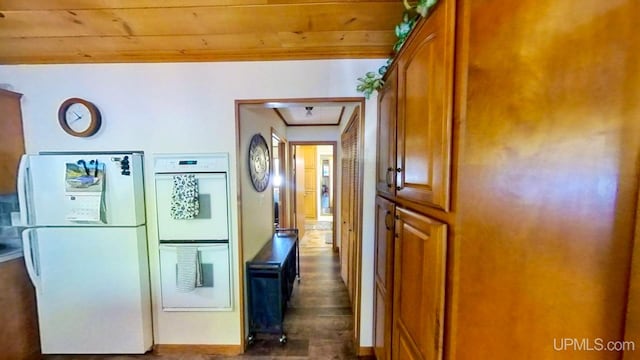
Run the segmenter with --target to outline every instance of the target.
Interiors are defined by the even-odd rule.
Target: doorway
[[[274,228],[285,228],[289,227],[289,221],[287,209],[288,205],[287,189],[288,189],[286,178],[287,171],[286,166],[287,162],[286,155],[287,140],[275,129],[271,127],[273,173],[272,188],[273,198],[272,196],[274,220]]]
[[[340,178],[341,150],[339,146],[346,124],[352,122],[354,113],[359,120],[363,118],[364,98],[341,98],[337,99],[243,100],[236,101],[238,158],[237,164],[239,195],[238,209],[239,245],[241,251],[238,268],[241,282],[238,287],[243,291],[241,307],[242,317],[243,347],[246,343],[249,319],[247,315],[244,264],[252,259],[270,239],[276,227],[298,227],[300,231],[299,238],[304,239],[306,229],[326,231],[320,235],[320,247],[308,248],[309,252],[301,252],[301,283],[296,283],[289,306],[294,314],[300,311],[311,311],[314,315],[329,311],[343,319],[339,323],[331,322],[331,326],[342,324],[346,327],[330,331],[326,328],[317,330],[329,334],[352,334],[349,344],[355,345],[356,352],[360,353],[359,339],[360,307],[360,291],[347,291],[347,286],[359,288],[360,266],[352,267],[351,284],[347,285],[340,275],[340,257],[346,255],[340,241],[338,231],[341,220]],[[261,134],[269,143],[270,171],[270,180],[264,192],[257,191],[251,184],[251,177],[247,169],[248,145],[252,136]],[[288,316],[285,310],[285,330],[290,340],[300,340],[311,345],[319,339],[316,331],[309,331],[310,321],[303,321],[297,316]],[[360,229],[349,239],[350,256],[361,257]],[[308,163],[315,163],[313,175],[310,165],[305,170],[304,159],[306,150],[298,150],[298,146],[315,146],[315,155]],[[312,124],[303,123],[331,113],[336,114],[336,120],[321,120]],[[345,341],[344,335],[333,340],[328,334],[322,341]],[[311,201],[301,200],[296,205],[296,197],[306,197]],[[308,190],[305,183],[305,173],[309,173],[307,182]],[[330,152],[320,146],[331,148]],[[358,259],[351,264],[360,264]],[[330,229],[317,227],[326,227],[328,222]],[[327,286],[333,290],[327,293]],[[345,313],[346,308],[353,309]]]
[[[291,182],[294,186],[296,195],[294,204],[295,220],[295,227],[299,228],[301,245],[317,247],[331,247],[334,251],[338,250],[336,242],[336,229],[333,212],[336,190],[336,167],[335,156],[338,142],[290,142],[292,158],[290,162],[294,164]]]

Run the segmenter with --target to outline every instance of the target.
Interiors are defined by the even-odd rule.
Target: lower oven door
[[[160,244],[160,258],[162,303],[164,311],[204,311],[231,310],[231,288],[229,262],[229,254],[228,244]],[[202,279],[201,285],[190,291],[180,291],[178,287],[178,248],[182,246],[196,247],[198,252],[199,264]]]

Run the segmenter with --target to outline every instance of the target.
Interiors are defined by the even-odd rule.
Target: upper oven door
[[[157,216],[159,236],[159,241],[174,240],[198,241],[207,240],[229,240],[229,232],[227,178],[227,173],[193,173],[196,177],[198,185],[199,214],[193,219],[174,219],[171,214],[171,209],[173,186],[173,176],[182,174],[155,174]]]

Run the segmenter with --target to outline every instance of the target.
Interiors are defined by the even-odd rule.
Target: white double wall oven
[[[213,154],[155,154],[154,159],[154,174],[160,260],[161,298],[163,311],[232,311],[232,287],[229,255],[230,215],[229,159],[227,153]],[[176,218],[172,210],[175,200],[171,196],[176,192],[174,179],[185,176],[190,176],[195,179],[197,186],[198,214],[189,219]],[[181,252],[188,248],[197,250],[199,284],[186,292],[180,285],[179,269]]]

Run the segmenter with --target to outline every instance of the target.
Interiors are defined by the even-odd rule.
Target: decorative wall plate
[[[254,188],[259,192],[263,192],[267,187],[269,183],[270,171],[270,161],[269,148],[267,142],[261,134],[255,134],[252,138],[249,147],[248,161],[250,177]]]

